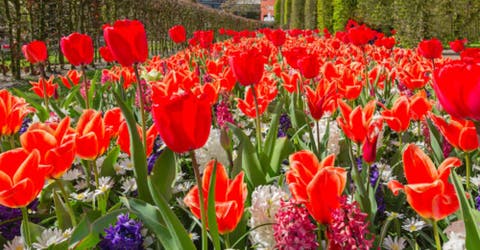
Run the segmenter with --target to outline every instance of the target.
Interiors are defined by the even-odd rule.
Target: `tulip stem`
[[[470,179],[471,173],[471,162],[469,153],[465,153],[466,172],[466,188],[468,193],[471,189]]]
[[[60,180],[57,180],[55,181],[65,201],[65,206],[66,204],[67,211],[71,219],[72,225],[74,227],[76,227],[77,223],[76,220],[75,215],[68,199],[68,196]]]
[[[40,77],[40,81],[44,82],[43,83],[42,85],[43,91],[43,96],[45,104],[45,107],[48,112],[49,109],[48,107],[49,105],[47,90],[46,84],[47,84],[46,80],[46,76],[44,67],[43,63],[39,63]]]
[[[208,237],[206,227],[207,227],[206,222],[206,214],[204,202],[204,198],[202,181],[201,179],[199,167],[196,159],[195,152],[194,150],[190,151],[190,156],[192,160],[192,165],[194,172],[194,173],[198,188],[199,199],[200,205],[201,223],[202,229],[201,227],[202,235],[202,248],[203,250],[207,250],[208,248]]]
[[[255,88],[252,86],[251,90],[253,95],[255,107],[256,116],[255,117],[256,127],[256,131],[257,147],[259,154],[261,151],[262,142],[261,129],[260,121],[259,110],[258,99]]]
[[[441,244],[440,240],[438,227],[437,222],[438,221],[434,220],[432,221],[433,227],[433,231],[436,245],[436,249],[439,250],[443,249],[441,248]]]
[[[140,105],[140,109],[142,124],[141,123],[142,128],[143,144],[145,152],[146,152],[147,145],[146,140],[146,121],[145,112],[144,95],[140,77],[138,69],[138,64],[136,63],[133,65],[137,82],[137,88],[139,101]]]
[[[319,125],[320,127],[319,120],[317,120],[316,123],[316,130],[317,136],[316,134],[317,140],[317,149],[318,157],[320,157],[321,151],[321,147],[320,134],[320,130]],[[326,131],[325,133],[327,133]]]
[[[94,174],[95,184],[96,184],[96,188],[99,188],[99,182],[98,171],[96,163],[96,160],[91,160],[93,161],[89,161],[91,162]]]
[[[318,250],[323,250],[322,240],[322,236],[324,229],[323,231],[323,227],[322,225],[318,223],[318,227],[317,238],[318,238],[317,240],[319,244],[318,246]]]
[[[27,208],[25,207],[21,207],[23,221],[22,219],[22,233],[26,234],[24,236],[24,237],[26,249],[30,249],[31,244],[32,244],[31,240],[30,228],[29,224]]]
[[[88,109],[90,108],[89,103],[89,90],[87,78],[85,67],[84,63],[83,65],[82,63],[81,68],[83,78],[83,82],[85,90],[85,101],[86,109]]]

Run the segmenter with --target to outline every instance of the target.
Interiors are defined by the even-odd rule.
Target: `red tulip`
[[[206,142],[210,133],[211,122],[212,118],[210,100],[204,95],[196,96],[189,91],[178,90],[180,91],[163,96],[158,96],[153,100],[152,111],[153,119],[160,136],[167,146],[173,151],[179,153],[187,152],[202,147]]]
[[[294,48],[290,48],[287,50],[283,50],[282,53],[285,58],[287,62],[292,68],[297,69],[299,68],[297,63],[298,61],[302,56],[307,54],[306,49],[305,47],[292,47]]]
[[[117,142],[121,150],[129,155],[131,155],[130,148],[131,147],[130,140],[130,135],[128,129],[127,123],[123,122],[120,126],[119,129],[119,133]],[[145,153],[148,156],[152,153],[153,147],[154,142],[157,135],[157,131],[154,125],[148,129],[146,134],[147,136],[147,145]],[[142,129],[141,127],[137,125],[137,132],[139,133],[141,141],[143,141],[143,136]]]
[[[112,138],[118,137],[120,125],[124,122],[124,118],[122,112],[120,108],[117,107],[106,111],[103,118],[105,125],[106,129],[112,136]]]
[[[245,99],[237,98],[237,107],[246,115],[251,118],[256,118],[257,116],[253,94],[253,91],[256,91],[257,96],[258,108],[258,115],[262,115],[266,110],[270,101],[261,94],[261,91],[258,90],[258,86],[257,88],[252,87],[248,87],[246,90]]]
[[[142,63],[148,58],[148,46],[146,33],[143,25],[140,21],[124,19],[116,21],[113,26],[106,27],[104,30],[104,39],[114,58],[117,62],[126,67],[131,66],[135,63]]]
[[[176,25],[169,29],[169,33],[168,31],[170,37],[174,43],[182,43],[186,41],[186,31],[184,26],[180,25]]]
[[[66,117],[59,123],[51,123],[47,124],[39,123],[35,123],[30,126],[27,131],[20,136],[20,141],[24,149],[28,152],[38,151],[40,156],[40,164],[45,165],[49,165],[52,167],[52,171],[49,176],[56,179],[61,177],[71,166],[74,160],[76,152],[75,143],[75,134],[73,130],[70,126],[70,118]]]
[[[195,31],[193,34],[193,39],[199,44],[201,48],[208,49],[212,45],[214,37],[214,34],[212,30],[202,31],[204,30],[198,30],[200,31]]]
[[[13,149],[0,154],[0,204],[12,208],[26,207],[31,201],[35,199],[42,189],[45,181],[45,176],[50,172],[50,168],[51,167],[39,164],[40,158],[40,154],[37,149],[29,153],[21,148]]]
[[[465,152],[470,152],[476,150],[479,146],[476,128],[473,122],[452,117],[449,122],[442,118],[431,113],[430,117],[436,126],[449,143],[456,148],[461,150]]]
[[[480,48],[465,48],[460,54],[461,60],[466,62],[469,63],[479,63],[480,61]]]
[[[318,121],[323,115],[326,111],[332,113],[336,108],[335,88],[334,85],[324,80],[319,82],[315,91],[308,86],[305,88],[308,106],[310,111],[311,117]]]
[[[304,204],[309,212],[316,221],[322,224],[328,224],[331,220],[332,211],[340,206],[339,199],[345,187],[347,174],[346,170],[342,168],[334,167],[335,155],[333,154],[328,156],[320,162],[312,152],[306,150],[302,150],[289,156],[290,168],[286,174],[286,181],[293,196],[296,201]]]
[[[86,65],[90,64],[93,60],[94,52],[93,43],[91,37],[85,34],[82,34],[75,32],[66,37],[62,37],[60,43],[61,48],[62,52],[67,59],[72,65],[77,66],[82,65]]]
[[[267,36],[268,40],[270,40],[274,46],[278,47],[283,45],[285,43],[286,39],[286,32],[280,29],[274,29],[276,30],[272,30]]]
[[[403,154],[403,160],[405,176],[409,184],[403,185],[395,179],[388,183],[388,187],[396,196],[400,190],[404,191],[407,197],[407,201],[414,210],[421,216],[427,219],[440,220],[455,212],[459,209],[459,202],[453,185],[448,182],[451,167],[457,167],[461,165],[461,161],[454,157],[448,158],[436,169],[430,158],[419,148],[414,144],[409,144]]]
[[[376,107],[376,102],[373,100],[366,104],[363,111],[361,105],[352,110],[352,108],[342,100],[339,100],[338,102],[342,116],[337,116],[337,122],[340,127],[344,132],[347,137],[356,143],[361,143],[366,139],[368,129]]]
[[[376,34],[377,33],[373,30],[364,25],[360,25],[362,26],[358,26],[348,29],[347,33],[349,41],[353,44],[357,46],[363,46],[365,45],[375,38]]]
[[[432,109],[432,105],[428,98],[426,93],[425,90],[422,90],[410,98],[409,103],[410,101],[410,115],[413,120],[422,120],[428,112]]]
[[[378,119],[376,120],[371,122],[369,126],[368,125],[367,135],[363,143],[362,147],[363,157],[364,161],[368,163],[372,163],[376,160],[377,142],[379,136],[382,130],[383,126],[383,121],[382,119]]]
[[[78,121],[76,129],[76,137],[75,142],[77,146],[77,155],[82,159],[93,160],[102,155],[106,151],[109,146],[110,142],[113,132],[107,129],[103,118],[101,113],[95,110],[89,109],[88,110],[84,110]]]
[[[31,90],[32,89],[39,97],[43,98],[45,93],[44,92],[44,84],[47,93],[46,93],[48,97],[52,97],[55,93],[55,92],[58,87],[58,85],[53,83],[54,78],[53,74],[48,80],[43,79],[45,78],[40,78],[38,82],[35,82],[31,81],[30,83],[32,86]]]
[[[438,39],[434,38],[430,40],[424,40],[420,42],[418,46],[418,50],[419,54],[428,59],[432,59],[441,58],[443,49],[442,44]]]
[[[395,102],[393,106],[390,110],[388,109],[382,111],[382,116],[391,129],[397,132],[403,132],[407,130],[410,124],[410,106],[408,98],[405,96],[400,96]]]
[[[248,193],[246,185],[243,183],[244,173],[240,172],[233,180],[230,180],[224,166],[219,162],[212,160],[207,165],[203,174],[202,183],[204,199],[205,212],[207,209],[208,199],[208,195],[210,187],[210,180],[212,175],[214,164],[217,164],[215,186],[215,211],[219,234],[225,234],[231,232],[236,228],[242,217],[244,212],[244,205]],[[200,204],[198,188],[196,184],[188,193],[184,198],[184,202],[190,209],[193,214],[198,218],[200,218]]]
[[[25,57],[29,62],[33,64],[38,63],[44,63],[47,58],[47,48],[44,42],[36,40],[22,46],[22,51]]]
[[[261,80],[263,75],[264,69],[264,59],[258,48],[254,47],[245,51],[237,51],[233,52],[229,58],[229,63],[234,75],[237,80],[241,85],[246,86],[256,84]]]
[[[304,77],[308,79],[316,77],[319,73],[320,67],[320,63],[318,58],[316,54],[308,54],[303,56],[298,59],[297,64],[299,70]]]
[[[461,40],[457,39],[449,43],[450,47],[454,52],[458,53],[462,52],[465,48],[465,44],[467,43],[467,39],[463,39]]]
[[[12,135],[18,132],[21,127],[24,117],[35,110],[28,105],[23,98],[17,97],[13,95],[6,89],[1,89],[0,92],[0,137],[4,135]]]
[[[76,70],[69,70],[66,77],[62,76],[59,76],[64,86],[70,89],[74,86],[76,86],[80,81],[81,76],[82,76],[81,72],[80,72]]]
[[[435,70],[434,75],[434,89],[440,103],[446,111],[453,116],[463,119],[470,119],[480,121],[480,64],[470,63],[462,61],[452,61]]]
[[[115,60],[108,46],[104,46],[99,49],[99,52],[104,61],[108,63],[112,62],[116,61]]]

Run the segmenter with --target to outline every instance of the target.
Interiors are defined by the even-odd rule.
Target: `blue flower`
[[[100,249],[107,250],[138,250],[143,249],[143,237],[141,233],[142,223],[129,218],[129,214],[120,214],[117,218],[117,223],[113,226],[111,226],[105,230],[106,235],[105,236],[98,246]]]

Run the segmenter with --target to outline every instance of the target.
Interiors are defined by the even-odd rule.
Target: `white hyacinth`
[[[327,123],[329,123],[329,130],[327,146],[327,150],[328,154],[333,154],[338,155],[340,152],[340,143],[339,143],[341,136],[341,132],[337,124],[336,120],[334,120],[328,121],[332,118],[327,114],[320,119],[318,123],[320,132],[320,140],[322,140],[324,136],[327,129]],[[312,129],[313,135],[316,145],[318,145],[317,136],[317,124],[316,122],[314,126]]]
[[[274,249],[275,243],[273,227],[271,223],[275,223],[275,215],[280,207],[280,200],[288,200],[288,195],[279,187],[272,185],[268,185],[264,186],[259,186],[252,192],[252,204],[249,210],[251,214],[251,217],[248,222],[249,227],[252,228],[259,227],[252,231],[250,235],[250,239],[257,250],[258,249]],[[263,225],[265,224],[269,224],[271,225]]]
[[[448,238],[449,240],[445,243],[444,244],[442,248],[444,250],[462,250],[466,249],[465,246],[465,235],[460,233],[450,232],[449,236],[448,234]]]
[[[223,165],[227,166],[229,162],[225,151],[221,145],[220,139],[221,135],[221,129],[216,129],[212,127],[209,137],[205,145],[201,148],[196,151],[197,160],[202,172],[205,166],[210,160],[215,159]]]

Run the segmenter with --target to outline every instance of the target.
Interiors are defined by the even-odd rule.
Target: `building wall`
[[[264,21],[272,21],[274,16],[274,8],[275,0],[261,0],[261,20]],[[268,17],[266,20],[264,19],[267,17]]]

